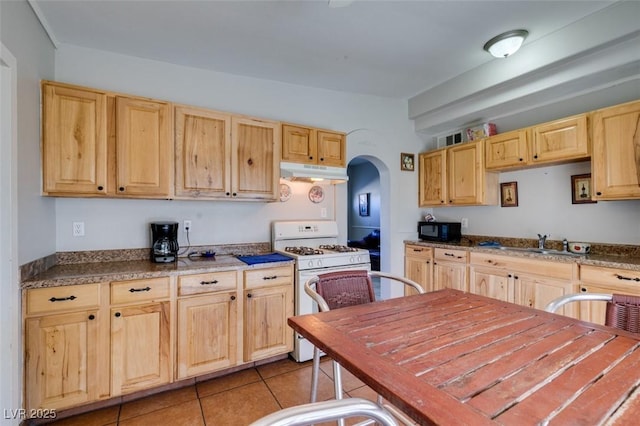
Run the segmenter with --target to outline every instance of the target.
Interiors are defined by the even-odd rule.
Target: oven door
[[[364,263],[366,264],[348,265],[329,268],[315,269],[299,271],[296,277],[295,294],[295,315],[302,315],[319,312],[317,305],[313,300],[304,290],[304,284],[310,279],[320,274],[348,270],[371,270],[370,263]],[[297,333],[295,333],[293,357],[297,362],[303,362],[312,359],[313,355],[313,345]]]

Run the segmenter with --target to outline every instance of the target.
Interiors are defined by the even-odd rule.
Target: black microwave
[[[458,242],[461,238],[461,222],[425,222],[418,222],[418,237],[422,240],[448,242]]]

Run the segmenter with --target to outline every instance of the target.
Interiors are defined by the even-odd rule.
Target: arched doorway
[[[347,172],[349,176],[348,187],[348,241],[359,241],[370,244],[369,248],[372,261],[372,270],[388,271],[388,254],[390,247],[388,230],[390,229],[389,219],[390,215],[389,196],[390,186],[389,169],[380,159],[369,155],[354,157],[348,164]],[[388,298],[388,289],[378,287],[376,289],[377,297]],[[367,209],[363,211],[361,200],[368,204]]]

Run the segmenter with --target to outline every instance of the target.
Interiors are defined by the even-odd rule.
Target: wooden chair
[[[316,423],[334,421],[356,416],[363,416],[375,421],[383,426],[397,426],[397,423],[390,413],[380,406],[371,401],[361,398],[349,398],[345,399],[311,403],[287,408],[268,415],[251,424],[250,426],[296,426],[311,425]]]
[[[425,292],[423,288],[415,282],[406,278],[377,271],[355,270],[343,271],[321,274],[308,280],[305,284],[305,291],[318,305],[320,312],[328,311],[350,306],[374,302],[375,295],[371,278],[376,277],[385,278],[400,282],[421,294]],[[316,403],[320,360],[320,350],[314,346],[311,394],[310,403]],[[333,363],[335,400],[342,399],[341,367],[334,359]],[[385,407],[401,418],[405,417],[391,406]],[[380,397],[378,397],[379,405],[383,405]]]
[[[635,333],[640,333],[640,297],[636,296],[595,293],[577,293],[559,297],[548,304],[544,309],[549,312],[554,312],[562,306],[568,303],[578,301],[607,301],[605,321],[605,325],[621,329]]]

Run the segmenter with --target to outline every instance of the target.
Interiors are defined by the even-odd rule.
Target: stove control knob
[[[320,259],[318,259],[317,263],[317,267],[322,267],[322,260]]]
[[[311,260],[308,261],[308,265],[311,269],[314,265],[312,260]]]

